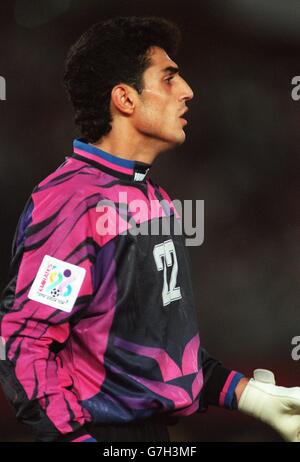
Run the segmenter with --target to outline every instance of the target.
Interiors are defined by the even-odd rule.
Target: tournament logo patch
[[[85,276],[86,270],[83,268],[55,258],[47,255],[45,255],[28,295],[28,298],[41,303],[70,313],[74,305]]]

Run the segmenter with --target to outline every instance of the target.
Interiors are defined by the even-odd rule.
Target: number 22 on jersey
[[[156,265],[158,271],[163,271],[163,284],[162,297],[163,305],[165,306],[169,305],[172,301],[178,300],[182,298],[180,287],[176,287],[177,281],[178,269],[178,265],[175,247],[173,242],[171,239],[159,244],[155,245],[153,250],[153,254]],[[171,280],[167,281],[167,267],[172,267],[170,279]]]

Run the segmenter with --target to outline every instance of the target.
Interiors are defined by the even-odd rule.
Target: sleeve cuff
[[[244,375],[240,373],[235,371],[231,371],[227,378],[219,396],[219,405],[220,407],[224,407],[228,409],[236,409],[237,406],[235,394],[235,390],[238,383],[244,376]]]
[[[70,441],[72,442],[97,442],[97,440],[90,435],[86,434],[87,435],[84,435],[80,437],[73,440]]]
[[[235,395],[235,390],[238,383],[244,375],[236,371],[227,369],[220,365],[217,365],[214,369],[205,386],[203,390],[203,397],[205,405],[213,405],[226,408],[232,410],[237,408],[237,403]]]

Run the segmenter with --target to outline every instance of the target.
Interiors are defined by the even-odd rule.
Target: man
[[[286,439],[299,441],[300,421],[300,394],[298,388],[290,389],[275,386],[272,373],[260,371],[250,381],[240,373],[225,368],[201,347],[193,298],[188,260],[182,236],[177,232],[180,218],[166,192],[150,180],[148,173],[152,163],[159,154],[184,142],[187,104],[193,97],[193,91],[180,75],[177,64],[173,60],[180,35],[175,25],[162,18],[115,18],[98,24],[90,28],[71,49],[67,59],[64,81],[75,110],[75,119],[84,138],[74,141],[74,151],[61,166],[35,188],[19,221],[14,241],[9,283],[2,296],[0,334],[6,345],[6,359],[0,362],[0,379],[5,393],[16,409],[18,418],[34,430],[37,441],[169,441],[167,426],[180,418],[205,409],[211,404],[244,411],[260,418],[277,428]],[[149,233],[149,224],[159,228],[159,233]],[[137,201],[142,211],[132,207]]]

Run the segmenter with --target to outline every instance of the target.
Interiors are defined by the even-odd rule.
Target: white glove
[[[285,440],[293,442],[300,442],[300,387],[287,388],[275,385],[275,381],[274,374],[270,371],[262,369],[256,369],[254,372],[254,379],[250,379],[242,394],[238,403],[238,409],[243,412],[261,420],[274,428]]]

